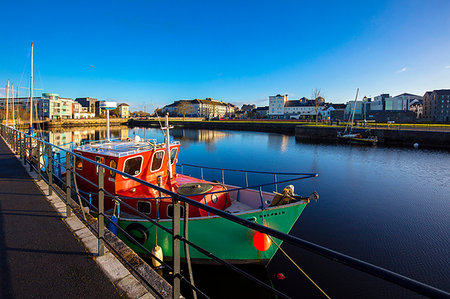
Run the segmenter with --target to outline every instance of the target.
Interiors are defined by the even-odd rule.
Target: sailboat
[[[359,89],[358,87],[354,103],[353,104],[353,108],[350,119],[350,129],[349,127],[349,123],[347,122],[346,126],[344,131],[338,131],[337,136],[338,140],[355,143],[375,145],[378,141],[377,136],[370,135],[370,130],[354,130],[353,127],[356,108]]]
[[[266,192],[261,189],[263,185],[248,187],[248,182],[242,187],[227,184],[222,175],[222,182],[205,180],[201,169],[201,177],[196,177],[177,172],[177,165],[181,143],[170,139],[168,116],[166,115],[164,131],[165,139],[163,143],[158,143],[154,140],[145,140],[137,136],[127,140],[110,140],[108,132],[105,141],[92,142],[78,147],[73,151],[77,154],[121,171],[159,187],[185,196],[198,202],[285,233],[289,232],[310,200],[319,198],[315,191],[307,197],[295,195],[293,185],[288,186],[280,193],[276,192],[276,182],[271,185],[275,192]],[[173,205],[172,198],[164,195],[156,190],[108,170],[104,178],[104,186],[106,193],[105,197],[104,206],[108,213],[115,216],[120,227],[137,241],[119,231],[118,236],[137,253],[146,255],[141,246],[149,250],[160,247],[166,258],[172,259],[172,236],[138,213],[142,213],[155,220],[165,228],[172,229]],[[267,264],[275,254],[282,242],[252,230],[245,226],[236,224],[196,206],[190,205],[188,209],[182,204],[182,214],[188,213],[189,229],[189,240],[220,258],[229,262],[238,264],[249,263]],[[78,187],[83,193],[91,195],[93,206],[97,205],[95,185],[98,179],[98,166],[77,157],[73,171],[85,179],[79,180]],[[212,259],[195,250],[190,256],[193,263],[211,263]],[[304,173],[288,174],[295,177],[291,181],[315,177],[316,173]],[[232,170],[242,172],[247,180],[247,174],[255,173],[269,175],[273,178],[273,173],[253,171]],[[125,204],[120,205],[116,199],[120,199]],[[195,168],[200,166],[184,165]],[[105,106],[112,106],[106,102]]]

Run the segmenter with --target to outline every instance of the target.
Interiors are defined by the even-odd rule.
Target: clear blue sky
[[[31,41],[35,42],[36,87],[68,97],[92,97],[130,103],[132,110],[143,109],[143,104],[150,111],[176,100],[211,97],[236,104],[255,103],[259,106],[268,105],[268,96],[287,92],[291,98],[310,97],[314,88],[320,88],[327,101],[341,103],[353,98],[357,87],[361,88],[360,95],[373,96],[383,93],[398,94],[406,92],[422,95],[427,90],[450,88],[450,1],[382,1],[233,1],[142,1],[138,0],[118,1],[12,1],[0,0],[0,85],[4,87],[8,78],[16,85],[29,86],[29,58]]]

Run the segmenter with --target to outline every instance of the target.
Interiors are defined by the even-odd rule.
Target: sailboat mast
[[[13,128],[15,128],[15,110],[14,95],[14,90],[13,83],[11,87],[12,103],[12,112],[13,124]]]
[[[33,130],[32,115],[33,117],[33,43],[32,41],[31,48],[31,64],[30,89],[30,124],[29,133],[32,134]]]
[[[357,101],[359,90],[359,88],[357,88],[357,91],[354,104],[353,111],[351,119],[351,128],[350,132],[352,132],[353,127],[354,119],[356,108]]]
[[[6,92],[6,126],[8,126],[9,110],[9,97],[8,99],[9,93],[9,80],[7,81]]]

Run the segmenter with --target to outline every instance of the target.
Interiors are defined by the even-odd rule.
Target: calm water
[[[296,193],[307,195],[316,190],[320,196],[319,200],[308,205],[290,233],[298,237],[383,267],[450,292],[450,152],[441,151],[338,145],[308,144],[297,142],[293,136],[267,133],[227,131],[191,130],[174,129],[172,136],[183,143],[178,162],[215,167],[284,172],[316,172],[320,177],[295,183]],[[289,245],[283,245],[285,251],[332,297],[412,297],[416,295],[384,282]],[[303,276],[279,251],[267,269],[252,268],[247,270],[258,273],[261,278],[270,277],[274,286],[292,297],[320,297],[320,295]],[[236,275],[230,274],[225,270],[213,268],[198,269],[197,275],[214,286],[207,289],[217,297],[226,297],[241,290],[245,285],[246,297],[264,297],[257,287],[247,287],[244,278],[235,280]],[[132,128],[113,132],[114,136],[135,136],[162,139],[161,130]],[[64,140],[80,138],[92,139],[104,137],[102,132],[64,132],[72,135]],[[276,279],[276,273],[283,273],[286,278],[282,280]]]

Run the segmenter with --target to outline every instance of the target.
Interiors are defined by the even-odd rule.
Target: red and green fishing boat
[[[166,117],[165,143],[158,143],[154,140],[144,140],[135,135],[134,139],[93,142],[77,147],[75,153],[128,174],[151,184],[179,194],[209,206],[288,234],[310,199],[317,199],[318,195],[314,192],[308,197],[295,196],[291,184],[280,193],[276,192],[277,181],[271,182],[275,192],[262,191],[261,185],[250,187],[241,187],[226,184],[223,179],[225,170],[222,170],[222,182],[203,180],[203,168],[201,168],[201,178],[177,173],[177,164],[180,147],[179,141],[170,141],[168,120]],[[118,225],[138,242],[150,251],[159,246],[167,260],[172,257],[172,236],[147,219],[139,215],[138,211],[154,220],[165,228],[172,229],[173,203],[171,198],[152,188],[109,170],[104,175],[105,199],[104,203],[105,209],[118,220]],[[268,263],[277,251],[280,241],[228,220],[195,206],[189,205],[189,240],[218,257],[231,263]],[[81,159],[76,159],[74,169],[84,180],[78,180],[78,187],[83,192],[92,194],[92,205],[97,206],[96,198],[98,175],[98,166]],[[145,254],[144,250],[120,230],[118,236],[138,253]],[[193,249],[190,254],[193,263],[208,263],[212,260]],[[283,173],[282,176],[293,175],[287,182],[317,176],[309,173]],[[268,173],[256,171],[228,170],[243,172],[247,186],[248,174],[257,173]],[[184,205],[182,208],[181,226],[183,226]],[[118,199],[127,205],[118,205]],[[186,165],[193,168],[199,166]],[[183,249],[181,255],[185,254]]]

